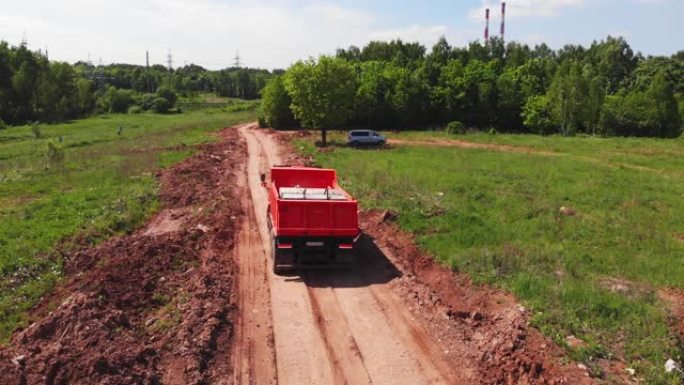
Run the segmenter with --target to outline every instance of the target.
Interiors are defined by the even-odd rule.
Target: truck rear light
[[[291,249],[293,248],[292,244],[286,243],[280,243],[275,246],[279,249]]]
[[[353,244],[339,244],[338,247],[340,249],[351,249],[353,248]]]

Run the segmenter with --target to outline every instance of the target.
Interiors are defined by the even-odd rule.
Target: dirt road
[[[360,217],[361,236],[357,243],[359,266],[347,271],[311,272],[289,276],[276,276],[271,273],[269,236],[266,224],[266,194],[259,178],[271,165],[285,162],[302,163],[282,135],[247,124],[223,130],[216,143],[203,145],[195,155],[159,173],[161,211],[142,228],[92,246],[87,238],[70,240],[83,246],[63,252],[65,276],[58,286],[29,313],[28,327],[15,331],[8,343],[0,347],[0,384],[280,384],[587,384],[592,383],[586,371],[568,362],[562,350],[529,325],[527,311],[510,295],[490,288],[473,285],[467,278],[437,263],[417,247],[414,239],[393,224],[394,213],[363,210]]]
[[[276,381],[280,384],[462,384],[455,370],[442,360],[439,350],[431,341],[423,329],[394,297],[387,285],[396,273],[385,269],[387,265],[361,256],[362,266],[348,271],[320,272],[308,272],[300,276],[275,276],[270,271],[270,239],[265,221],[267,202],[266,190],[261,186],[260,173],[266,173],[271,165],[282,163],[277,143],[269,136],[248,126],[242,126],[240,132],[246,140],[248,149],[247,184],[242,195],[244,205],[252,208],[244,220],[251,225],[242,227],[251,235],[238,237],[239,256],[241,293],[248,293],[249,298],[238,322],[240,332],[236,344],[239,354],[235,354],[236,367],[244,367],[243,361],[262,363],[275,362],[276,378],[266,370],[257,371],[246,377],[244,371],[236,371],[238,383],[267,383]],[[273,334],[274,345],[265,344],[264,336]],[[267,313],[272,315],[271,322],[266,318]],[[262,325],[258,328],[248,327],[255,324]]]

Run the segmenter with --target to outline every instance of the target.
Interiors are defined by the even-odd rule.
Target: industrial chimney
[[[506,3],[502,1],[501,8],[501,19],[500,36],[502,41],[505,41],[505,17]]]
[[[484,32],[484,43],[487,44],[489,40],[489,29],[490,13],[490,9],[488,8],[486,8],[486,24]]]

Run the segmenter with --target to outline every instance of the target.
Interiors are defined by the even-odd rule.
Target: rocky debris
[[[588,344],[584,341],[572,335],[565,337],[565,341],[568,346],[572,349],[579,349],[588,347]]]
[[[132,234],[111,239],[95,247],[65,254],[65,278],[55,291],[39,303],[31,313],[32,325],[14,333],[9,344],[0,349],[0,383],[9,385],[30,384],[148,384],[169,383],[211,383],[231,378],[231,372],[223,368],[228,359],[232,325],[230,319],[235,306],[231,295],[236,267],[230,253],[233,246],[236,222],[231,219],[242,215],[240,203],[231,197],[235,194],[237,171],[233,157],[244,157],[246,149],[235,130],[225,130],[222,143],[204,145],[203,151],[158,174],[162,186],[160,196],[165,208],[147,226]],[[224,369],[214,370],[215,362]],[[187,215],[192,212],[204,212],[200,215]]]
[[[672,359],[668,359],[665,364],[665,372],[668,373],[675,373],[684,374],[679,364]]]
[[[559,213],[564,216],[568,217],[577,215],[577,211],[571,207],[561,206],[559,210]]]
[[[386,210],[383,215],[382,218],[382,222],[387,222],[387,221],[391,222],[395,221],[398,217],[400,215],[394,211],[390,210]]]
[[[20,367],[24,366],[25,361],[26,357],[25,355],[20,355],[15,357],[11,360],[11,361],[13,365]]]

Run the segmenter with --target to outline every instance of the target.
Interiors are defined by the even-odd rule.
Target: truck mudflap
[[[295,270],[315,268],[334,268],[349,267],[353,265],[355,261],[354,243],[355,239],[349,238],[292,238],[276,237],[273,241],[273,269],[274,273],[279,274]]]

